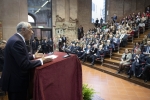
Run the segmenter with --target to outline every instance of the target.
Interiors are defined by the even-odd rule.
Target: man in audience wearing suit
[[[94,65],[95,61],[95,59],[100,58],[98,59],[103,59],[101,58],[102,56],[100,55],[103,55],[104,58],[104,51],[102,47],[102,45],[100,45],[98,50],[91,56],[92,60],[91,65]]]
[[[32,53],[34,54],[36,51],[36,40],[34,38],[32,41]]]
[[[48,52],[53,52],[53,42],[51,38],[47,41],[48,48]]]
[[[78,58],[82,59],[83,57],[83,61],[84,63],[86,58],[89,54],[90,56],[91,47],[92,46],[88,45],[86,50],[84,52],[81,57]]]
[[[99,22],[98,17],[95,22],[95,27],[97,27]]]
[[[80,27],[78,29],[78,40],[79,40],[83,37],[84,33],[83,28],[80,24]]]
[[[140,68],[141,62],[142,64],[145,60],[145,58],[143,54],[141,54],[141,50],[139,48],[137,51],[136,49],[136,54],[133,55],[132,60],[133,61],[129,72],[129,77],[127,78],[131,78],[132,74],[135,76],[137,76],[138,72]]]
[[[62,38],[62,43],[64,43],[65,42],[66,44],[66,38],[64,34]]]
[[[25,40],[29,40],[32,34],[33,34],[32,27],[29,22],[20,22],[17,26],[17,33],[16,33],[11,37],[9,39],[5,47],[5,51],[4,66],[2,74],[2,90],[8,92],[8,96],[9,100],[27,100],[27,93],[29,81],[29,71],[34,68],[38,66],[40,66],[47,62],[51,61],[52,59],[42,57],[41,59],[37,60],[33,60],[33,59],[38,57],[37,53],[33,56],[34,55],[29,55],[26,48],[25,41]]]

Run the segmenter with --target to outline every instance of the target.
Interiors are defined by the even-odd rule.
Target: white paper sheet
[[[57,55],[50,55],[43,58],[50,58],[54,59],[58,57]]]

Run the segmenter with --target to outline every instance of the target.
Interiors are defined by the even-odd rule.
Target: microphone
[[[39,45],[37,50],[36,53],[38,53],[41,48],[41,45]]]
[[[70,56],[69,52],[71,52],[65,48],[64,47],[64,52],[68,54],[64,55],[64,58],[66,58]]]

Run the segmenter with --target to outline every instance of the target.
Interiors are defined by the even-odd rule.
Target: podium
[[[82,100],[82,71],[81,64],[77,56],[72,54],[70,57],[64,58],[65,53],[59,52],[54,52],[54,56],[55,55],[59,56],[56,58],[51,62],[47,63],[42,66],[36,68],[34,72],[33,89],[33,100]]]

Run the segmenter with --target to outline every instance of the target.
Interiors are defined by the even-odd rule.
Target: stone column
[[[21,21],[28,21],[28,11],[27,4],[27,0],[1,0],[0,5],[0,10],[1,8],[0,15],[0,20],[2,21],[3,29],[3,39],[4,39],[8,40],[15,32],[16,34],[16,25]]]
[[[65,0],[65,21],[69,22],[67,21],[69,21],[70,13],[70,2],[69,4],[70,0]]]

